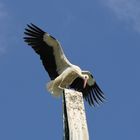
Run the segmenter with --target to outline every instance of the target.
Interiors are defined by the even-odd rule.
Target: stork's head
[[[86,74],[82,74],[82,77],[84,81],[83,88],[85,88],[87,83],[89,79],[89,76]]]
[[[90,75],[88,71],[83,71],[80,69],[81,68],[75,65],[72,65],[73,68],[74,66],[74,71],[79,74],[77,75],[82,78],[84,81],[83,88],[85,88],[90,77],[89,75]]]

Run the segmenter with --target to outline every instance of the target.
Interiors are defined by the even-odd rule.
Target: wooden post
[[[83,96],[81,92],[73,91],[75,90],[65,89],[64,93],[63,94],[63,116],[64,134],[64,140],[89,140],[89,136],[87,124],[86,119],[84,104],[83,100]]]

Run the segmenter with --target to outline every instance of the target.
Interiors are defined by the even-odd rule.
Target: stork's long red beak
[[[88,79],[84,79],[84,83],[83,88],[85,88],[87,83]]]

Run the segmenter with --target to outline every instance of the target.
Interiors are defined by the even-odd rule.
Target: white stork
[[[98,105],[99,101],[102,102],[105,98],[103,93],[99,87],[98,86],[94,78],[90,72],[88,71],[83,71],[77,66],[70,63],[66,57],[58,40],[57,40],[49,34],[41,29],[35,25],[31,23],[27,28],[25,28],[25,32],[26,37],[24,37],[25,42],[32,47],[35,51],[40,57],[40,59],[41,59],[45,69],[48,73],[51,80],[47,85],[48,90],[53,94],[56,96],[62,95],[63,89],[68,88],[69,88],[82,92],[85,99],[91,105],[95,105],[95,101]]]

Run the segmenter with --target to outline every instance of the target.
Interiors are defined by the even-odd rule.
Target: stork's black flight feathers
[[[76,78],[72,84],[69,86],[72,88],[83,93],[83,97],[84,97],[86,101],[89,101],[87,102],[91,105],[94,105],[95,107],[95,103],[99,104],[99,103],[104,101],[105,99],[104,94],[99,87],[96,82],[92,85],[88,85],[87,83],[87,85],[84,89],[83,87],[83,83],[84,81],[79,77],[77,78]]]
[[[58,75],[57,69],[56,66],[56,62],[54,58],[53,52],[53,48],[46,43],[43,39],[45,32],[33,24],[29,25],[28,26],[27,24],[28,28],[25,28],[25,32],[24,32],[26,36],[27,37],[24,37],[25,42],[29,43],[27,44],[31,46],[32,46],[32,47],[39,56],[40,54],[40,57],[45,68],[49,75],[52,80],[56,78]]]

